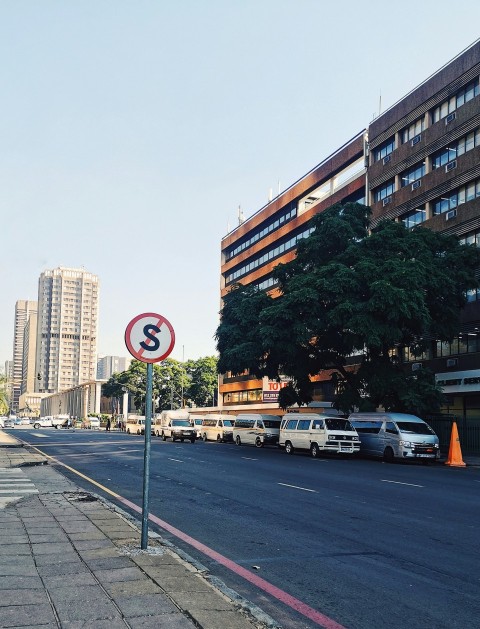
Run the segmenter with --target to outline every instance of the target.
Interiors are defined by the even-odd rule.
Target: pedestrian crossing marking
[[[39,493],[34,484],[24,473],[22,470],[9,468],[0,468],[0,510],[11,504],[16,502],[28,494],[37,494]]]

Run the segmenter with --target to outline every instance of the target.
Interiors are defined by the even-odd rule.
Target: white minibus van
[[[359,437],[354,427],[347,419],[317,414],[304,414],[290,413],[283,417],[279,443],[280,447],[284,447],[287,454],[292,454],[296,449],[303,450],[309,450],[312,457],[317,457],[320,452],[347,453],[353,454],[360,451],[360,442]]]
[[[195,444],[196,434],[195,430],[191,425],[188,411],[184,410],[163,410],[160,417],[155,419],[155,434],[162,437],[163,441],[170,437],[174,441],[178,439],[182,442],[186,439]]]
[[[281,418],[280,416],[265,414],[239,414],[235,419],[233,433],[233,437],[236,445],[249,444],[254,445],[257,447],[262,447],[266,444],[278,445],[279,439]]]
[[[362,454],[379,457],[391,462],[395,459],[421,459],[425,462],[438,459],[440,455],[439,440],[432,428],[420,418],[414,415],[399,413],[354,413],[349,416],[349,420],[355,427],[360,438]]]
[[[125,430],[127,434],[131,434],[142,435],[145,433],[145,416],[129,416],[126,423]]]
[[[233,441],[233,424],[234,416],[226,414],[211,414],[206,416],[205,416],[202,422],[202,436],[204,441],[212,440],[219,442]]]
[[[202,416],[198,416],[196,415],[194,416],[190,414],[190,422],[191,426],[195,429],[196,433],[196,438],[198,439],[202,439],[203,435],[202,430],[202,423],[204,418],[203,414]]]

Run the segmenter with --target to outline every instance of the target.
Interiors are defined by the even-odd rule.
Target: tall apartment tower
[[[83,269],[59,267],[40,274],[39,284],[36,365],[35,369],[36,375],[35,392],[56,393],[95,379],[96,371],[99,284],[98,277]]]
[[[131,363],[132,359],[128,357],[110,356],[99,356],[97,362],[97,379],[101,380],[103,379],[107,380],[115,373],[119,373],[128,370]]]
[[[30,314],[37,314],[37,301],[17,300],[15,307],[14,334],[13,355],[13,361],[12,384],[11,392],[12,396],[11,401],[11,409],[16,412],[18,409],[18,404],[21,392],[23,375],[24,339],[25,328],[28,323]]]

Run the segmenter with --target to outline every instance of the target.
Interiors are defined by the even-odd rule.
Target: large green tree
[[[465,304],[465,291],[476,286],[474,272],[480,263],[479,252],[474,246],[460,245],[457,239],[420,227],[408,231],[402,223],[384,221],[370,231],[370,209],[360,204],[334,205],[312,219],[313,232],[310,237],[300,242],[295,260],[275,268],[279,296],[274,298],[251,286],[237,286],[225,297],[222,318],[216,334],[219,355],[218,371],[240,373],[246,369],[256,376],[290,376],[292,385],[281,391],[280,402],[284,406],[295,401],[303,404],[311,398],[311,377],[326,369],[333,370],[337,393],[336,405],[343,410],[374,408],[381,405],[390,410],[422,412],[439,408],[441,393],[430,372],[408,372],[402,366],[397,349],[407,346],[417,356],[435,339],[447,341],[452,339],[458,329],[460,311]]]
[[[6,415],[9,410],[9,400],[7,383],[7,379],[5,375],[0,374],[0,415]]]
[[[187,398],[190,405],[201,407],[207,406],[211,406],[216,398],[217,383],[218,379],[217,372],[217,358],[214,356],[209,356],[185,362],[185,369],[188,376],[189,380],[185,393],[185,397]]]

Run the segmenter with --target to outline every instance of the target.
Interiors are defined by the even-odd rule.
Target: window
[[[423,132],[425,128],[425,120],[424,115],[412,123],[401,132],[402,143],[406,143]]]
[[[480,145],[480,129],[476,129],[468,134],[432,155],[432,169],[435,169],[445,165],[465,153]]]
[[[292,430],[296,429],[297,424],[298,420],[292,419],[291,419],[287,422],[286,429]]]
[[[306,419],[303,420],[299,420],[298,423],[297,430],[309,430],[310,424],[310,420]]]
[[[391,179],[380,187],[375,190],[374,195],[375,202],[382,200],[395,192],[395,180]]]
[[[302,239],[308,237],[313,232],[314,228],[312,227],[306,229],[274,247],[266,251],[261,255],[252,259],[248,262],[227,275],[226,275],[225,280],[227,284],[232,282],[244,275],[245,275],[273,259],[280,256],[285,252],[296,247],[298,242]]]
[[[435,123],[442,119],[472,99],[479,94],[479,79],[477,78],[458,91],[456,94],[450,97],[434,108],[431,112],[432,122]]]
[[[323,420],[322,420],[317,419],[313,421],[312,426],[313,429],[324,429],[324,424]]]
[[[391,153],[395,150],[395,137],[393,136],[383,143],[373,151],[374,161],[376,162],[382,159]]]
[[[441,197],[436,199],[432,202],[434,215],[439,214],[455,208],[459,205],[476,198],[480,197],[480,179],[470,182],[464,186],[451,191]]]
[[[425,174],[425,161],[416,165],[407,171],[404,172],[401,176],[401,186],[404,187],[422,178]]]
[[[385,431],[386,433],[393,434],[398,434],[397,428],[393,422],[386,422]]]
[[[411,211],[404,215],[400,217],[401,220],[407,228],[411,228],[425,221],[426,219],[426,210],[424,205],[420,207]]]

